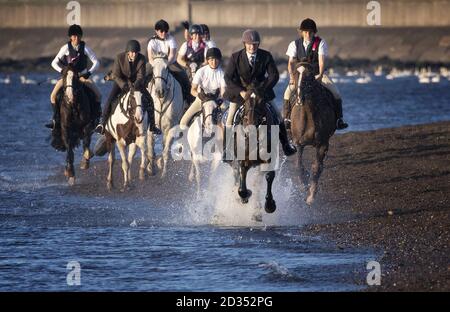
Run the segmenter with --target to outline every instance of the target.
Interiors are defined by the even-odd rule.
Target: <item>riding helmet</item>
[[[136,52],[136,53],[140,52],[140,45],[138,41],[136,40],[129,40],[127,43],[126,48],[126,52]]]
[[[201,28],[202,28],[202,32],[203,34],[207,34],[210,33],[209,28],[206,24],[200,24]]]
[[[244,31],[242,37],[242,41],[243,43],[252,44],[259,44],[261,40],[260,37],[259,33],[255,30],[251,29],[248,29]]]
[[[68,30],[68,36],[76,35],[81,37],[83,34],[82,28],[78,25],[74,24],[70,26]]]
[[[168,32],[169,30],[169,25],[165,20],[161,19],[162,20],[157,21],[155,25],[155,30],[158,30]]]
[[[208,49],[206,55],[206,59],[213,58],[220,60],[222,59],[222,55],[220,49],[216,48],[217,47],[213,47]]]
[[[301,22],[299,29],[305,31],[312,31],[315,33],[317,33],[317,27],[315,21],[309,18],[305,19]]]
[[[201,34],[199,35],[203,34],[202,29],[202,27],[201,26],[197,24],[193,24],[193,26],[192,24],[189,30],[189,34]]]

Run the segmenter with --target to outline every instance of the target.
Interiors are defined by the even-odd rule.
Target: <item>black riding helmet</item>
[[[317,28],[316,24],[313,19],[307,18],[302,21],[299,27],[300,30],[305,31],[312,31],[315,33],[317,33]]]
[[[127,43],[126,48],[126,52],[136,52],[136,53],[140,52],[140,45],[138,41],[136,40],[129,40]]]
[[[83,34],[82,28],[78,25],[74,24],[70,26],[68,30],[68,36],[76,35],[81,37]]]
[[[202,35],[203,33],[202,28],[201,26],[197,24],[193,24],[190,28],[189,30],[189,34],[191,34],[191,35],[196,33]]]
[[[163,31],[168,32],[169,30],[169,24],[164,20],[162,19],[158,21],[155,24],[155,30]]]
[[[216,48],[217,47],[213,47],[208,49],[206,55],[206,59],[213,58],[220,60],[222,59],[222,55],[220,49]]]
[[[204,34],[208,34],[210,33],[209,28],[206,24],[200,24],[200,26],[202,29],[202,33]]]

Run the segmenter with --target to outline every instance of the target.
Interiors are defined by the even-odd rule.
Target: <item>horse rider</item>
[[[288,65],[288,70],[290,77],[289,83],[284,94],[283,115],[287,128],[290,122],[289,117],[291,107],[289,101],[292,90],[295,90],[295,78],[297,74],[296,67],[301,60],[306,59],[312,66],[317,81],[318,81],[332,93],[335,99],[337,122],[336,127],[338,130],[347,128],[348,124],[344,122],[342,108],[342,99],[338,90],[329,77],[325,74],[326,66],[326,60],[328,53],[328,49],[326,41],[318,36],[316,36],[317,32],[317,27],[314,20],[307,18],[302,21],[298,29],[299,34],[299,38],[291,42],[288,47],[286,54],[289,58]]]
[[[168,68],[170,72],[179,83],[182,89],[183,97],[189,105],[195,99],[190,95],[191,84],[185,70],[178,64],[176,59],[177,53],[177,44],[174,37],[169,32],[169,24],[164,20],[160,20],[155,23],[155,35],[151,37],[148,43],[147,49],[149,62],[149,66],[147,68],[149,76],[151,75],[155,56],[158,55],[163,55],[167,57],[168,61]]]
[[[68,28],[68,37],[71,39],[65,45],[61,47],[58,53],[51,63],[51,65],[57,72],[62,73],[64,67],[70,63],[74,64],[75,68],[79,74],[79,80],[95,94],[95,123],[97,123],[101,113],[101,93],[94,83],[90,78],[91,74],[95,72],[98,68],[100,63],[92,49],[83,41],[81,41],[83,33],[82,29],[79,25],[73,24]],[[51,122],[45,125],[47,127],[52,129],[56,132],[60,130],[60,108],[58,103],[56,103],[57,95],[63,85],[63,81],[61,77],[56,83],[50,97],[51,104],[53,111],[53,117]],[[92,62],[92,66],[88,70],[88,59]]]
[[[201,37],[203,41],[204,41],[208,48],[217,47],[216,43],[210,38],[210,32],[209,27],[205,24],[200,24],[201,30],[202,28],[202,33]],[[187,42],[190,38],[189,30],[190,26],[188,21],[184,21],[182,22],[181,23],[182,27],[184,27],[184,37]]]
[[[192,24],[189,29],[190,39],[182,44],[178,53],[177,62],[182,66],[191,72],[193,77],[196,71],[200,67],[205,64],[205,57],[208,47],[202,38],[202,30],[201,26],[197,24]]]
[[[226,87],[224,77],[224,72],[221,66],[222,55],[220,49],[214,47],[207,50],[206,58],[208,65],[201,67],[195,74],[192,83],[192,87],[191,91],[192,95],[196,97],[196,99],[185,113],[180,122],[180,127],[182,130],[187,129],[189,122],[194,115],[202,110],[202,104],[207,101],[214,100],[219,105],[223,103],[223,95]]]
[[[288,157],[296,152],[295,146],[289,141],[284,123],[280,118],[279,114],[270,102],[276,97],[273,88],[279,80],[279,73],[271,53],[265,50],[259,48],[261,39],[259,34],[256,30],[248,29],[243,32],[242,41],[245,47],[237,52],[233,53],[225,71],[225,80],[227,87],[224,97],[230,101],[229,110],[226,123],[227,128],[232,126],[235,113],[240,106],[243,105],[246,99],[247,86],[255,82],[263,84],[265,91],[265,99],[277,116],[279,125],[279,138],[284,152]],[[222,159],[226,162],[226,151],[224,150]]]
[[[155,127],[154,110],[152,99],[145,86],[146,68],[145,64],[146,64],[145,56],[140,53],[140,43],[136,40],[128,40],[126,47],[126,51],[118,54],[113,65],[112,76],[114,83],[111,91],[107,100],[103,111],[102,120],[96,128],[96,132],[103,134],[107,121],[110,116],[112,103],[121,93],[125,93],[131,90],[140,91],[143,96],[143,103],[148,104],[145,106],[148,113],[150,130],[160,134],[160,130]]]

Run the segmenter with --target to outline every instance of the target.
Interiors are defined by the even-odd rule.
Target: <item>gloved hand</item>
[[[205,102],[209,100],[208,96],[205,94],[203,90],[201,90],[198,94],[198,98],[203,102]]]
[[[81,75],[80,77],[81,77],[87,80],[91,76],[91,72],[89,71],[87,71],[87,72]]]
[[[218,107],[219,106],[222,104],[223,104],[224,100],[220,98],[216,99],[215,101]]]
[[[131,90],[130,89],[130,88],[128,84],[125,84],[122,89],[123,92],[126,93]]]
[[[181,22],[182,28],[183,26],[186,30],[190,30],[189,29],[190,26],[188,21],[183,21]]]

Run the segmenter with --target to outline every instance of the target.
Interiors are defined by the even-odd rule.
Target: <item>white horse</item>
[[[200,164],[208,161],[212,161],[211,168],[211,174],[213,174],[217,168],[221,160],[221,148],[222,144],[223,128],[218,125],[219,113],[219,109],[215,101],[207,101],[202,104],[202,111],[199,116],[195,117],[187,132],[187,139],[190,149],[192,162],[190,170],[189,179],[191,182],[196,178],[197,188],[197,196],[200,197],[200,187],[201,181]],[[206,138],[211,136],[214,131],[214,143],[215,148],[214,152],[203,148],[204,137]],[[204,155],[204,152],[211,153],[210,155]]]
[[[145,177],[145,168],[147,159],[145,137],[147,126],[147,114],[144,114],[142,106],[142,92],[133,90],[120,97],[118,104],[106,124],[105,130],[105,134],[109,155],[108,159],[109,167],[109,171],[107,179],[107,187],[111,190],[113,186],[113,177],[112,175],[115,158],[115,145],[117,144],[122,160],[122,167],[124,178],[123,186],[125,190],[128,187],[131,180],[131,172],[130,168],[136,150],[136,146],[140,147],[141,157],[141,162],[139,172],[139,177],[142,181]],[[126,149],[129,145],[129,153],[127,160]]]
[[[158,168],[162,170],[161,177],[165,177],[166,173],[167,163],[169,156],[170,144],[173,138],[172,127],[178,125],[183,113],[183,99],[181,87],[178,82],[169,71],[168,66],[167,58],[158,54],[154,59],[153,68],[153,77],[148,86],[148,90],[153,98],[155,114],[155,124],[163,132],[163,150],[162,155],[157,162]],[[150,175],[154,175],[154,161],[155,157],[154,148],[154,136],[152,132],[148,130],[147,138],[148,154],[149,163],[147,169]]]

